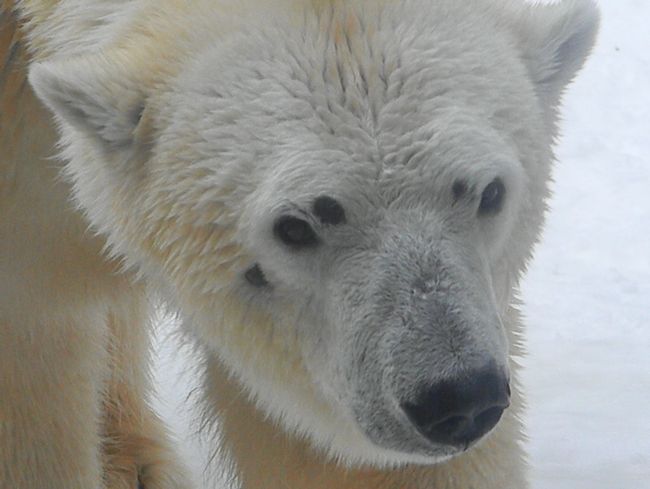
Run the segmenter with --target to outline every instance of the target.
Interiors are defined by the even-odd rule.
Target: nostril
[[[462,416],[453,416],[440,422],[439,422],[432,426],[432,431],[443,435],[452,437],[456,435],[456,434],[465,430],[472,424],[472,420],[470,417]]]
[[[477,415],[474,420],[475,429],[479,436],[481,436],[489,431],[497,424],[501,417],[505,409],[504,407],[500,406],[496,406],[485,410]]]
[[[495,427],[509,403],[509,390],[507,380],[495,366],[491,365],[483,369],[473,372],[453,381],[443,381],[423,389],[414,402],[403,403],[402,408],[410,421],[422,435],[432,442],[453,445],[467,445],[481,437]]]

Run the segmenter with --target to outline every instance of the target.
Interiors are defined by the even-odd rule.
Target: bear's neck
[[[411,466],[389,470],[367,469],[346,469],[324,458],[303,441],[288,435],[274,423],[263,417],[241,392],[240,388],[224,373],[217,360],[208,362],[207,394],[210,409],[218,419],[219,431],[224,447],[232,458],[242,489],[468,489],[475,486],[484,489],[522,489],[526,485],[515,467],[521,466],[514,443],[515,436],[509,422],[505,420],[505,429],[498,430],[477,448],[449,462],[433,466]],[[521,480],[521,485],[511,486],[513,480]]]

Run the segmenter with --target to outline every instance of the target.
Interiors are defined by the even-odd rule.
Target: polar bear
[[[205,358],[205,426],[216,426],[241,488],[290,489],[521,489],[527,487],[521,422],[522,398],[516,360],[522,353],[522,325],[517,313],[517,284],[542,228],[561,93],[587,58],[596,36],[599,12],[591,0],[565,0],[552,5],[529,5],[513,0],[129,0],[19,0],[5,4],[4,25],[20,24],[31,62],[29,80],[36,94],[55,115],[64,180],[39,159],[52,153],[53,130],[23,82],[17,83],[19,108],[3,101],[3,147],[22,145],[1,161],[6,183],[0,204],[9,224],[1,224],[3,260],[0,311],[8,339],[1,348],[3,431],[0,441],[0,488],[182,488],[189,484],[156,417],[148,410],[146,288],[180,312],[186,332]],[[18,54],[5,41],[6,65]],[[67,191],[77,206],[65,206]]]

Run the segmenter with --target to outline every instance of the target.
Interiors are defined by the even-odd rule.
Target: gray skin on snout
[[[429,456],[449,456],[465,449],[480,438],[452,444],[448,439],[437,440],[425,434],[404,409],[404,405],[417,404],[426,411],[427,405],[422,406],[423,393],[432,392],[431,405],[448,404],[447,400],[436,399],[436,386],[460,386],[441,391],[448,397],[473,397],[473,392],[457,393],[488,368],[498,379],[501,396],[496,402],[507,406],[508,389],[507,340],[494,301],[488,267],[479,250],[449,231],[428,212],[411,210],[396,213],[376,227],[376,231],[358,242],[366,244],[346,251],[347,258],[339,261],[340,267],[331,272],[337,287],[331,291],[329,311],[338,310],[339,316],[330,320],[341,330],[334,337],[342,338],[342,342],[336,346],[344,355],[339,374],[346,382],[348,399],[343,401],[352,407],[354,418],[372,442],[387,449]]]

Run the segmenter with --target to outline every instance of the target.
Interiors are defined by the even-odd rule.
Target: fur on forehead
[[[174,60],[172,71],[154,65],[155,77],[163,77],[175,70],[183,71],[182,82],[171,83],[189,98],[228,98],[227,117],[219,119],[221,124],[237,121],[239,101],[257,107],[258,124],[248,124],[257,137],[278,137],[278,129],[291,133],[291,122],[320,126],[313,136],[321,139],[348,134],[343,143],[353,147],[380,139],[380,125],[391,124],[390,108],[413,115],[408,121],[415,128],[423,122],[417,114],[431,114],[422,103],[440,100],[483,108],[486,117],[508,110],[503,101],[510,101],[514,108],[530,94],[520,93],[524,85],[539,98],[539,106],[533,109],[545,112],[546,124],[553,127],[560,94],[584,61],[593,44],[598,25],[598,12],[592,0],[566,0],[549,6],[527,5],[520,1],[450,0],[406,0],[398,2],[355,0],[350,2],[278,0],[260,6],[258,2],[237,2],[235,19],[224,15],[207,0],[201,0],[174,22],[175,42],[160,54],[158,37],[145,33],[138,43],[144,53],[158,53],[145,59]],[[132,110],[152,101],[152,93],[141,92],[141,80],[130,71],[139,63],[124,63],[113,55],[93,57],[90,52],[86,63],[59,59],[33,65],[30,79],[37,93],[61,118],[111,150],[117,140],[120,147],[128,146],[137,122]],[[141,98],[125,107],[120,92]],[[177,106],[167,115],[173,123],[183,110]],[[194,61],[194,69],[181,68],[187,58]],[[297,102],[290,109],[284,105],[288,95]],[[191,118],[206,115],[204,110],[186,114]],[[408,134],[410,127],[399,121],[403,132]],[[390,19],[403,19],[398,26]],[[517,112],[508,119],[517,120]]]
[[[436,167],[431,153],[459,128],[476,128],[477,134],[453,135],[454,151],[461,152],[469,170],[476,172],[487,149],[478,147],[493,137],[507,113],[519,111],[524,118],[524,109],[518,109],[517,96],[523,99],[530,94],[509,80],[513,73],[524,77],[524,66],[516,66],[503,51],[508,49],[508,43],[486,34],[485,44],[495,44],[490,50],[503,58],[488,61],[464,49],[461,35],[450,35],[461,40],[460,45],[440,46],[436,38],[444,33],[421,36],[431,22],[414,10],[419,1],[411,1],[399,6],[403,10],[413,9],[413,21],[397,30],[375,5],[362,16],[359,9],[370,9],[371,5],[327,3],[318,14],[296,19],[274,13],[262,26],[224,43],[207,47],[175,83],[175,93],[169,106],[168,121],[174,132],[180,117],[187,129],[199,134],[204,153],[219,157],[231,151],[238,164],[250,164],[258,176],[270,169],[263,179],[282,182],[285,189],[309,187],[326,194],[343,176],[368,184],[397,168],[417,170],[417,165]],[[300,28],[288,28],[286,23],[301,22]],[[450,175],[450,185],[457,179],[468,175]],[[469,155],[471,144],[477,146],[476,155]]]

